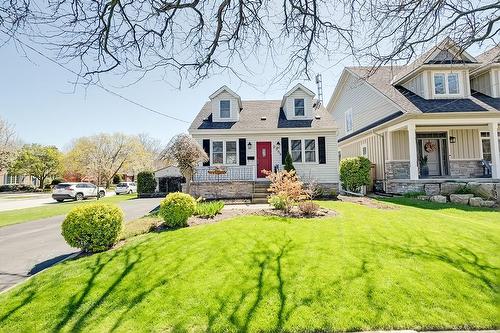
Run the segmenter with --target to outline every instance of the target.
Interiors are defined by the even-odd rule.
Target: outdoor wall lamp
[[[279,153],[281,152],[281,145],[279,141],[274,145],[276,151]]]
[[[450,143],[456,143],[456,137],[452,136],[451,135],[449,139]]]
[[[247,146],[248,150],[251,150],[252,148],[252,143],[250,142],[248,142]]]

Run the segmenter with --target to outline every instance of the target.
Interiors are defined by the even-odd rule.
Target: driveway
[[[0,194],[0,211],[4,211],[13,210],[36,207],[48,205],[55,205],[60,204],[51,198],[51,194],[43,193],[20,193],[18,194]],[[105,196],[111,196],[115,195],[115,191],[107,191]]]
[[[56,263],[70,255],[79,251],[67,245],[61,234],[61,224],[65,216],[62,215],[32,222],[28,222],[0,228],[0,291],[4,290],[22,281],[31,275],[36,273]],[[123,201],[118,204],[123,209],[126,221],[130,221],[138,218],[146,214],[159,205],[161,198],[152,198],[150,199],[138,199]]]

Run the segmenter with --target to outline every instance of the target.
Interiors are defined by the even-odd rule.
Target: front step
[[[268,191],[269,185],[270,187],[270,182],[259,182],[254,184],[254,191],[253,196],[252,203],[259,204],[267,204],[268,202],[268,197],[270,193]]]

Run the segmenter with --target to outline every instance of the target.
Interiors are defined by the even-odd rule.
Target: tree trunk
[[[40,185],[39,184],[39,189],[43,189],[42,190],[44,189],[45,177],[39,177]]]
[[[191,194],[191,184],[190,184],[193,176],[192,172],[186,171],[184,175],[183,175],[186,181],[186,192],[187,194]]]

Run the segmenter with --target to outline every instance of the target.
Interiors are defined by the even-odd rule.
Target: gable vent
[[[267,120],[267,117],[266,116],[262,116],[260,119],[264,121],[265,120]]]

